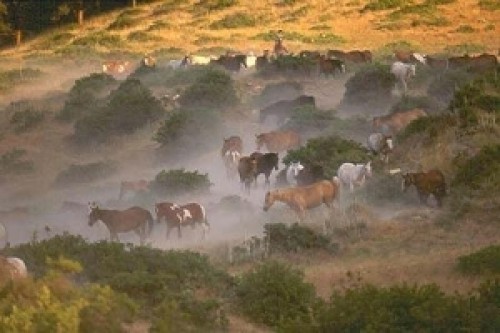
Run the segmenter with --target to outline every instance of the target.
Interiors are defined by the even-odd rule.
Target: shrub
[[[405,285],[380,288],[370,285],[364,285],[348,289],[342,294],[338,292],[333,293],[328,304],[318,316],[320,331],[326,332],[335,331],[344,332],[381,331],[444,331],[456,331],[462,329],[466,319],[460,316],[460,311],[464,311],[467,307],[452,297],[447,296],[435,285],[411,286]]]
[[[475,29],[469,25],[460,25],[456,30],[456,32],[463,33],[471,33],[475,32]]]
[[[228,15],[221,19],[210,24],[210,28],[215,29],[231,29],[247,27],[252,27],[256,25],[256,21],[254,17],[250,16],[246,13],[240,12],[241,13],[236,13]]]
[[[303,273],[284,264],[276,262],[267,262],[260,265],[250,272],[244,274],[238,284],[236,289],[237,303],[243,314],[255,321],[277,328],[285,326],[291,322],[299,322],[305,324],[311,322],[311,314],[316,302],[316,298],[313,286],[303,281]]]
[[[457,126],[457,122],[455,117],[449,114],[441,114],[443,115],[438,115],[419,118],[413,121],[401,132],[397,134],[398,139],[402,142],[414,135],[419,134],[423,136],[424,143],[432,143],[437,136],[448,128]]]
[[[313,106],[305,106],[301,107],[295,108],[291,111],[290,117],[283,127],[289,129],[294,129],[299,131],[309,129],[322,129],[327,128],[330,124],[335,118],[333,113],[329,111],[325,111],[317,109]]]
[[[452,99],[457,89],[458,88],[464,85],[472,79],[472,75],[462,71],[454,70],[448,70],[438,77],[435,77],[433,81],[431,81],[427,90],[427,94],[433,98],[443,106],[447,106]]]
[[[172,142],[179,138],[181,134],[183,129],[187,122],[187,114],[184,112],[178,111],[171,114],[163,123],[156,133],[153,139],[162,145],[167,145]]]
[[[368,151],[360,144],[351,140],[345,140],[336,136],[330,136],[326,137],[320,137],[308,140],[306,145],[296,150],[290,150],[283,159],[284,164],[288,164],[294,161],[299,161],[303,164],[312,165],[322,166],[326,176],[330,178],[336,175],[339,166],[344,162],[361,163],[366,163],[369,159]]]
[[[493,0],[479,0],[479,7],[484,10],[495,11],[500,9],[500,5],[497,1]]]
[[[117,85],[117,81],[110,75],[102,73],[94,73],[86,77],[76,80],[69,93],[69,95],[62,110],[58,114],[56,118],[63,121],[72,121],[103,107],[105,102],[104,97],[108,94],[111,89]]]
[[[457,186],[465,186],[475,190],[480,190],[497,191],[500,187],[500,144],[492,145],[482,146],[481,151],[461,165],[459,167],[453,180],[452,185]]]
[[[12,88],[18,84],[31,81],[42,76],[43,73],[37,69],[25,68],[22,70],[11,70],[0,72],[0,91],[5,91]]]
[[[181,105],[187,108],[194,108],[198,107],[205,108],[223,108],[233,106],[238,103],[238,100],[234,86],[234,82],[228,74],[223,71],[215,69],[211,69],[201,73],[203,74],[190,87],[189,86],[181,97],[179,101]]]
[[[118,16],[115,21],[110,24],[108,28],[108,29],[113,30],[119,30],[123,29],[130,28],[136,25],[137,21],[137,20],[128,13],[124,12]]]
[[[144,87],[140,81],[136,79],[128,79],[109,95],[109,100],[105,107],[90,114],[78,120],[75,124],[75,132],[74,137],[78,143],[84,143],[101,142],[114,135],[131,133],[150,122],[158,119],[165,112],[160,102],[152,95],[151,91]]]
[[[19,133],[24,132],[34,127],[38,124],[42,122],[44,118],[44,112],[38,111],[31,109],[25,109],[27,110],[19,111],[15,112],[12,116],[10,122],[14,127],[14,132]]]
[[[425,96],[404,96],[395,104],[391,108],[389,112],[390,113],[402,112],[410,110],[417,108],[422,109],[427,112],[437,111],[438,108],[435,102]]]
[[[96,32],[74,40],[72,45],[81,46],[94,47],[98,47],[98,46],[111,48],[118,47],[122,46],[123,43],[121,37],[117,35],[112,35],[104,31],[99,31],[101,32]]]
[[[199,2],[195,4],[195,8],[194,6],[195,11],[200,12],[216,10],[220,10],[231,7],[237,4],[237,0],[200,0]]]
[[[383,10],[396,8],[405,5],[405,1],[401,0],[371,0],[362,10],[362,11],[373,10]]]
[[[391,92],[396,82],[394,75],[390,73],[390,69],[388,65],[376,64],[364,67],[355,73],[345,84],[346,90],[344,96],[344,102],[354,104],[358,104],[361,99],[361,101],[376,100],[389,100],[391,96]]]
[[[304,250],[317,249],[323,249],[335,254],[338,249],[338,244],[333,243],[326,237],[316,232],[309,228],[301,226],[296,223],[290,226],[288,226],[282,223],[268,223],[264,225],[264,233],[269,243],[269,252],[274,253],[278,252],[285,253],[292,251],[293,252],[299,252]]]
[[[23,174],[35,171],[34,170],[34,165],[32,161],[21,159],[28,153],[23,149],[14,148],[0,156],[0,174]]]
[[[205,192],[210,189],[211,184],[207,174],[199,174],[198,171],[185,171],[185,169],[175,169],[167,171],[163,170],[158,174],[156,176],[151,185],[152,190],[156,193],[163,196],[175,196],[198,191]]]
[[[459,257],[458,260],[457,267],[459,271],[465,274],[473,275],[490,274],[500,274],[500,245],[491,245],[473,253]]]
[[[59,173],[55,180],[55,186],[64,186],[78,184],[82,184],[92,182],[109,176],[115,172],[116,170],[114,166],[107,162],[93,162],[95,163],[82,164],[78,165],[72,164],[65,170]]]
[[[266,85],[259,95],[255,97],[254,102],[257,106],[263,107],[268,105],[278,100],[289,100],[294,99],[303,93],[304,89],[303,85],[298,82],[294,81],[281,81],[281,82],[266,84]]]

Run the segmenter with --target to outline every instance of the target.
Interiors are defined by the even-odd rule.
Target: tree
[[[4,33],[9,32],[10,29],[9,24],[7,20],[7,13],[8,15],[7,6],[2,2],[4,1],[0,0],[0,33]]]

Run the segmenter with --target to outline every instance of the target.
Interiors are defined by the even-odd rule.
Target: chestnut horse
[[[429,116],[424,110],[417,108],[410,110],[401,112],[397,112],[387,115],[375,117],[373,119],[372,125],[374,129],[381,129],[384,134],[391,133],[396,134],[405,128],[409,124],[413,121],[419,118]]]
[[[305,217],[305,211],[319,206],[324,204],[331,209],[334,200],[339,198],[339,181],[337,177],[334,177],[333,180],[323,180],[312,184],[308,186],[277,189],[266,193],[263,210],[267,212],[276,200],[282,202],[288,205],[298,216],[301,223]]]
[[[261,147],[265,145],[268,151],[276,153],[285,151],[290,149],[297,148],[301,145],[301,141],[298,133],[294,131],[271,131],[273,132],[263,133],[256,135],[256,139],[257,151],[260,151]]]
[[[150,188],[149,187],[149,183],[147,180],[141,179],[143,180],[131,181],[122,181],[121,183],[119,196],[119,200],[121,200],[123,196],[124,196],[126,192],[131,191],[135,193],[142,192],[149,192]]]
[[[110,241],[114,240],[119,241],[118,234],[132,231],[136,232],[140,238],[140,244],[144,245],[146,237],[146,225],[148,225],[148,235],[151,235],[154,225],[154,221],[151,213],[147,210],[137,206],[132,207],[122,211],[116,210],[101,209],[96,205],[94,204],[90,206],[91,211],[89,215],[89,227],[99,220],[103,222],[107,227],[110,233]]]
[[[190,226],[194,229],[196,224],[201,224],[203,230],[203,234],[202,238],[205,239],[206,233],[210,230],[210,226],[208,222],[205,209],[201,204],[195,203],[190,203],[183,205],[179,205],[169,202],[155,203],[155,208],[157,220],[159,224],[164,218],[167,226],[166,238],[168,239],[170,232],[172,228],[177,228],[178,232],[178,238],[182,238],[181,227]]]

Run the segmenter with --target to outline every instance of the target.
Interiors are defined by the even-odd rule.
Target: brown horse
[[[107,227],[110,233],[110,241],[115,240],[119,242],[118,233],[122,233],[132,231],[136,232],[140,238],[140,244],[144,245],[146,237],[146,225],[148,225],[148,235],[151,235],[154,225],[153,217],[149,211],[140,207],[135,206],[122,211],[118,210],[113,210],[101,209],[96,205],[94,204],[90,206],[91,210],[89,217],[89,227],[99,220],[103,222]]]
[[[419,118],[428,116],[424,110],[416,108],[408,111],[401,112],[397,112],[387,115],[373,118],[372,125],[374,129],[382,128],[382,130],[388,130],[395,134],[399,132],[405,128],[408,124],[415,120]]]
[[[226,168],[226,174],[228,179],[233,179],[236,175],[238,171],[238,166],[239,160],[242,154],[243,148],[243,144],[242,139],[238,136],[232,136],[223,140],[223,146],[221,150],[221,154],[225,168]]]
[[[285,151],[290,149],[297,148],[301,145],[301,141],[300,136],[297,132],[293,131],[273,131],[271,132],[263,133],[256,135],[256,139],[257,151],[259,151],[264,144],[269,152],[277,153]]]
[[[319,206],[323,204],[330,208],[332,207],[333,201],[339,197],[339,181],[337,177],[332,180],[323,180],[315,183],[308,186],[277,189],[266,193],[263,210],[267,212],[272,205],[277,201],[283,202],[296,212],[301,222],[305,219],[305,211]]]
[[[121,183],[119,197],[120,201],[125,194],[125,193],[129,191],[136,193],[143,192],[150,192],[149,183],[147,180],[141,179],[143,180],[131,181],[122,181]]]
[[[433,194],[440,208],[442,204],[442,200],[446,194],[446,187],[445,178],[442,172],[436,169],[432,169],[427,172],[409,173],[403,175],[403,179],[402,188],[405,192],[411,185],[415,185],[419,196],[420,202],[425,205],[430,194]]]
[[[190,203],[180,206],[174,203],[167,202],[155,203],[155,207],[157,222],[160,223],[164,218],[167,226],[166,238],[168,239],[170,232],[172,228],[177,228],[178,232],[178,238],[182,238],[181,227],[188,226],[194,228],[197,223],[203,227],[203,234],[202,238],[205,239],[207,231],[211,230],[208,222],[205,209],[201,204],[195,203]]]
[[[231,137],[223,139],[223,145],[221,151],[221,156],[224,157],[228,151],[235,151],[237,152],[241,155],[243,151],[243,142],[240,136],[231,136]]]

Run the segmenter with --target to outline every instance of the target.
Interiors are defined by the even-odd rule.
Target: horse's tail
[[[147,219],[148,225],[148,236],[151,236],[152,232],[154,228],[154,219],[151,213],[149,211],[147,216],[148,220]]]

